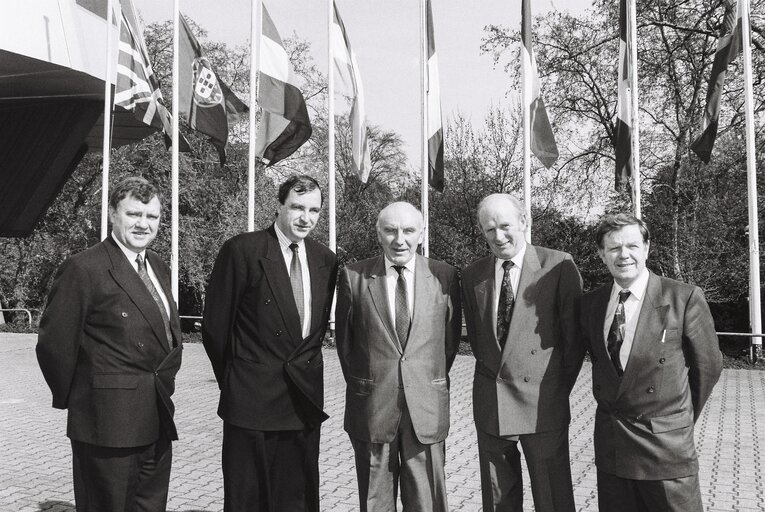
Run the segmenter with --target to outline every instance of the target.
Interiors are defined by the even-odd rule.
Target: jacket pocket
[[[107,373],[103,374],[93,374],[92,387],[95,389],[136,389],[138,386],[139,376],[134,374],[120,374]]]
[[[693,423],[693,415],[685,411],[681,411],[669,415],[651,418],[650,423],[651,431],[656,434],[667,432],[691,426]]]

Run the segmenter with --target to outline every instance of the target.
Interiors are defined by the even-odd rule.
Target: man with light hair
[[[396,509],[399,480],[404,510],[448,511],[444,468],[445,456],[444,441],[449,431],[449,371],[457,353],[461,327],[461,304],[457,269],[447,264],[415,254],[423,236],[423,215],[408,202],[394,202],[379,213],[376,230],[383,254],[347,266],[340,272],[337,308],[337,349],[347,387],[344,425],[354,448],[361,512],[388,512]]]

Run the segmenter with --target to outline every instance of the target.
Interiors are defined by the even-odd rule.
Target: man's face
[[[629,288],[644,270],[649,250],[649,243],[644,241],[638,225],[627,225],[606,234],[598,251],[601,258],[606,265],[617,284],[624,289]]]
[[[152,197],[148,203],[144,203],[129,194],[118,203],[116,209],[109,207],[109,216],[114,236],[125,246],[133,252],[139,253],[146,249],[156,237],[160,221],[161,205],[157,196]]]
[[[487,203],[483,206],[479,214],[479,224],[491,250],[498,259],[508,260],[516,256],[526,243],[525,239],[526,221],[525,215],[518,211],[514,205],[506,199],[499,197]]]
[[[304,239],[315,227],[320,215],[321,209],[321,193],[318,188],[298,195],[293,189],[288,194],[283,204],[278,204],[277,213],[276,224],[283,234],[290,240],[296,243]]]
[[[406,203],[395,203],[383,209],[378,219],[377,230],[378,240],[386,257],[396,265],[405,265],[415,256],[418,245],[422,240],[423,221],[420,214],[414,207]]]

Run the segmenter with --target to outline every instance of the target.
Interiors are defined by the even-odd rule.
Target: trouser
[[[641,480],[625,479],[597,470],[598,499],[599,511],[605,512],[703,512],[699,481],[697,474],[675,479],[659,480]]]

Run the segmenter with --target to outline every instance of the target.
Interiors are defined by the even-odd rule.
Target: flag
[[[539,159],[546,168],[550,168],[558,158],[559,154],[552,129],[540,91],[539,77],[531,42],[531,25],[530,0],[522,0],[522,21],[521,32],[524,55],[527,64],[526,68],[530,71],[530,79],[525,82],[531,88],[530,103],[526,108],[529,116],[531,132],[530,136],[532,153]]]
[[[428,178],[429,184],[439,191],[444,191],[444,154],[443,135],[438,67],[438,62],[435,47],[433,21],[431,6],[431,0],[426,0],[426,22],[427,26],[426,37],[427,59],[426,86],[427,110],[428,160]]]
[[[282,41],[268,12],[263,5],[263,21],[261,41],[261,68],[259,72],[258,104],[263,109],[258,129],[255,152],[261,158],[270,166],[291,155],[310,138],[312,131],[305,100],[297,85],[297,79]]]
[[[172,123],[170,113],[164,105],[158,81],[153,72],[143,37],[139,30],[136,16],[131,0],[122,0],[119,49],[114,104],[134,113],[136,118],[144,124],[163,131],[164,138],[168,148],[171,144]],[[189,151],[188,142],[181,136],[179,142],[179,151]]]
[[[362,182],[366,183],[371,169],[370,152],[366,127],[364,94],[355,54],[352,49],[345,27],[335,2],[333,2],[334,10],[332,33],[332,51],[336,70],[344,84],[346,89],[352,92],[352,105],[350,114],[352,134],[352,158],[354,169]]]
[[[218,152],[221,166],[225,164],[226,158],[225,148],[228,138],[228,121],[234,122],[238,119],[238,115],[247,111],[247,107],[218,76],[207,58],[203,54],[201,46],[192,32],[183,15],[179,15],[180,30],[179,75],[179,112],[185,115],[191,128],[210,137],[210,141]]]
[[[704,163],[709,163],[717,132],[721,98],[727,66],[735,60],[742,47],[742,2],[734,0],[725,0],[725,19],[720,31],[707,92],[705,108],[702,120],[702,134],[691,144],[691,148]]]
[[[619,45],[618,86],[617,113],[615,135],[615,155],[616,159],[615,178],[615,189],[620,192],[625,186],[630,189],[630,178],[632,174],[632,132],[633,116],[631,98],[631,83],[634,70],[630,50],[632,44],[629,27],[626,0],[620,0],[619,31],[620,38]]]

